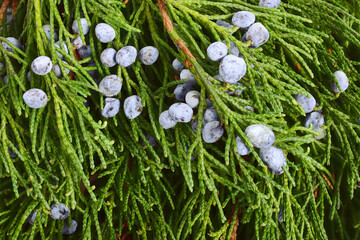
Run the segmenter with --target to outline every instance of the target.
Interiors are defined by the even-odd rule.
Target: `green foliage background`
[[[358,212],[360,202],[357,187],[360,158],[360,128],[358,121],[360,114],[359,78],[360,52],[360,3],[355,0],[283,0],[278,9],[259,8],[257,0],[165,0],[167,13],[174,24],[174,29],[167,33],[157,1],[147,0],[129,0],[126,4],[113,0],[20,0],[12,21],[8,23],[3,18],[0,40],[12,46],[15,52],[8,52],[0,45],[0,60],[6,65],[2,70],[7,76],[9,84],[0,83],[0,239],[63,239],[61,232],[64,222],[52,220],[48,215],[51,204],[62,202],[71,208],[69,219],[75,219],[79,223],[77,231],[67,239],[116,239],[121,236],[137,239],[230,239],[239,215],[238,239],[358,239],[360,219]],[[175,101],[172,93],[175,86],[187,80],[175,80],[171,62],[175,57],[188,66],[196,78],[201,96],[201,103],[196,117],[201,122],[208,96],[212,99],[226,130],[223,138],[215,144],[207,144],[202,141],[200,123],[196,134],[189,124],[179,124],[173,129],[163,131],[158,122],[158,115]],[[258,150],[251,147],[252,152],[246,160],[236,153],[235,136],[240,135],[250,147],[243,131],[249,125],[258,123],[268,125],[276,134],[275,145],[283,149],[287,157],[287,166],[283,175],[275,176],[270,174],[258,155]],[[139,49],[148,45],[156,46],[160,52],[159,60],[152,66],[144,66],[138,61],[130,68],[115,67],[110,69],[98,62],[101,51],[112,44],[102,44],[95,38],[94,29],[99,22],[106,22],[116,29],[115,50],[130,44]],[[121,111],[115,118],[103,119],[100,114],[104,99],[98,92],[96,80],[110,74],[118,74],[124,83],[119,98],[122,103],[127,96],[135,94],[141,96],[145,108],[140,117],[129,121]],[[226,85],[211,77],[216,75],[217,66],[206,57],[206,49],[212,41],[234,42],[248,65],[247,74],[241,81],[245,86]],[[270,32],[270,40],[259,49],[248,48],[249,43],[241,43],[243,31],[216,26],[215,20],[222,19],[230,22],[232,15],[239,10],[250,10]],[[312,135],[317,133],[302,126],[305,114],[293,97],[297,93],[311,93],[320,104],[315,110],[323,110],[327,138],[317,141]],[[90,33],[81,37],[84,43],[91,45],[93,56],[83,60],[76,60],[70,40],[77,36],[70,32],[72,21],[83,16],[91,23]],[[43,54],[75,73],[72,81],[69,74],[59,79],[52,72],[44,76],[31,75],[30,84],[26,79],[32,59]],[[45,107],[37,110],[27,108],[22,99],[23,94],[28,88],[42,88],[50,99]],[[329,85],[335,70],[343,70],[350,79],[350,87],[343,94],[333,94]],[[66,41],[70,53],[55,48],[54,37],[48,42],[42,27],[45,23],[59,30],[60,41]],[[196,59],[191,58],[174,45],[172,40],[184,42]],[[42,219],[38,213],[34,225],[28,225],[25,218],[36,209],[44,213]],[[17,37],[25,47],[23,51],[14,47],[4,37]],[[244,90],[240,96],[230,96],[223,91],[236,88]],[[145,138],[150,133],[159,143],[154,149]],[[284,222],[277,221],[280,206],[283,210]],[[67,64],[61,63],[56,51],[64,54]],[[99,70],[98,78],[88,73],[92,70]],[[10,158],[8,148],[17,154],[17,158]],[[256,112],[247,111],[244,106],[253,106]],[[83,104],[86,99],[91,103],[88,109]],[[92,58],[97,66],[87,66]]]

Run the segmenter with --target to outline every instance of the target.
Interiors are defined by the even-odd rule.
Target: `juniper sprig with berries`
[[[359,197],[360,129],[360,2],[354,0],[115,0],[1,0],[0,7],[0,239],[276,239],[358,239],[360,231]]]

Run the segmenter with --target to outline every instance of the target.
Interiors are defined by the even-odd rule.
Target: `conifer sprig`
[[[238,237],[262,239],[348,239],[359,235],[358,218],[345,221],[346,211],[356,210],[356,190],[358,181],[360,129],[358,119],[360,115],[359,78],[359,3],[348,0],[283,1],[278,9],[260,8],[257,0],[238,0],[228,1],[210,0],[104,1],[35,0],[20,1],[12,21],[7,24],[5,16],[1,23],[0,41],[9,45],[15,52],[9,52],[0,44],[0,60],[5,66],[1,71],[8,79],[8,85],[0,79],[0,196],[0,239],[62,239],[61,231],[65,221],[54,221],[49,216],[50,205],[62,202],[72,210],[68,219],[75,218],[80,226],[72,238],[95,239],[114,239],[130,235],[136,239],[233,239],[236,224]],[[194,74],[200,94],[200,105],[193,118],[198,120],[197,132],[188,124],[179,125],[169,130],[163,130],[158,121],[159,114],[171,106],[174,87],[186,81],[176,78],[171,63],[175,57]],[[123,81],[123,89],[119,96],[122,103],[127,96],[135,94],[141,97],[144,109],[139,118],[128,120],[122,111],[114,118],[104,119],[100,113],[104,103],[96,82],[109,74],[116,74]],[[239,50],[248,66],[248,74],[240,81],[244,86],[225,84],[214,78],[218,67],[206,57],[206,49],[213,41],[224,41],[229,48],[232,41]],[[282,176],[271,175],[244,133],[245,128],[251,124],[262,124],[270,127],[276,134],[275,145],[285,152],[288,161]],[[100,62],[99,57],[104,48],[113,47],[117,50],[128,44],[139,49],[150,44],[160,50],[160,57],[155,65],[145,66],[138,61],[129,68],[120,67],[108,68]],[[242,43],[243,32],[236,27],[230,29],[217,25],[215,21],[221,19],[229,22],[234,13],[240,10],[251,11],[270,32],[270,40],[260,48],[249,48],[251,43]],[[317,132],[302,126],[306,114],[293,97],[297,93],[314,96],[319,104],[316,108],[324,114],[326,137],[322,140],[316,140]],[[221,140],[215,144],[204,143],[201,133],[203,114],[206,108],[206,97],[212,101],[226,132]],[[27,76],[32,60],[41,55],[49,56],[54,64],[58,62],[64,77],[58,79],[52,71],[46,76],[31,75],[29,83]],[[79,23],[81,41],[91,47],[92,56],[81,61],[76,55],[76,50],[71,42],[77,35],[71,31],[72,21],[85,17],[91,28],[86,36]],[[24,91],[34,87],[43,89],[50,99],[43,109],[29,109],[22,99]],[[348,75],[351,84],[345,93],[332,94],[330,83],[334,72],[341,69]],[[101,44],[95,36],[95,26],[103,21],[116,29],[116,37],[113,43]],[[241,157],[237,152],[235,138],[238,134],[252,152],[248,157]],[[55,46],[55,30],[58,30],[60,43],[65,41],[68,52]],[[18,38],[25,48],[20,49],[5,38],[10,36]],[[36,209],[38,213],[32,226],[27,223],[27,216]],[[229,96],[225,90],[243,89],[241,96]],[[42,27],[45,23],[50,25],[51,32],[49,41]],[[158,145],[154,148],[148,140],[148,134],[156,139]],[[66,63],[62,62],[57,52],[62,54]],[[248,111],[247,106],[254,107],[254,112]],[[279,221],[280,211],[285,221]],[[67,76],[65,68],[73,72]]]

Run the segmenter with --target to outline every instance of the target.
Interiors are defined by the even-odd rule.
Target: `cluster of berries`
[[[69,208],[64,205],[66,204],[61,203],[59,204],[54,204],[51,206],[50,213],[50,217],[55,220],[64,220],[69,216],[70,212]],[[64,226],[62,230],[62,234],[65,235],[70,235],[74,233],[76,231],[77,227],[77,223],[76,221],[72,219],[71,222],[71,228],[68,221],[65,221]],[[34,225],[35,219],[37,215],[38,210],[34,210],[36,211],[30,213],[27,219],[27,221],[30,225]],[[40,220],[42,217],[42,212],[40,215]]]
[[[245,75],[247,71],[247,65],[240,53],[239,49],[235,46],[234,42],[230,41],[230,49],[225,45],[225,41],[221,42],[213,42],[207,49],[207,55],[210,59],[219,63],[219,75],[214,76],[214,78],[222,82],[233,85],[244,86],[243,84],[239,82]],[[239,11],[232,16],[232,25],[222,20],[217,20],[217,25],[229,28],[236,26],[243,31],[248,31],[243,36],[242,41],[244,42],[251,41],[251,47],[258,47],[267,42],[269,38],[269,33],[265,27],[260,23],[255,23],[255,15],[248,11]],[[227,90],[226,92],[230,95],[239,95],[243,92],[240,88],[233,91]],[[244,107],[252,111],[255,110],[250,106]],[[252,68],[255,66],[251,64],[250,67]]]
[[[175,70],[180,71],[180,78],[188,80],[185,83],[177,85],[174,91],[175,98],[179,101],[186,103],[176,103],[170,106],[169,110],[163,111],[160,115],[159,120],[160,124],[164,129],[168,129],[173,127],[179,122],[185,123],[190,122],[193,114],[194,110],[196,111],[199,105],[200,101],[200,92],[194,89],[196,82],[194,75],[187,69],[185,69],[179,60],[175,59],[172,64]],[[219,117],[214,107],[212,107],[212,102],[208,99],[206,99],[207,103],[207,108],[204,112],[203,122],[202,133],[203,140],[208,143],[213,143],[217,141],[221,138],[224,133],[224,129],[221,124]],[[194,131],[196,131],[197,127],[198,120],[194,119],[191,124]]]
[[[222,42],[213,42],[207,49],[207,56],[213,61],[220,61],[219,70],[219,75],[214,77],[223,82],[244,86],[238,82],[246,73],[246,63],[239,55],[239,51],[234,44],[229,50],[229,52],[234,54],[228,55],[228,47]],[[194,76],[188,69],[185,69],[179,60],[175,59],[172,64],[175,70],[180,71],[180,78],[188,81],[177,86],[174,92],[175,98],[179,101],[186,102],[191,108],[195,108],[199,105],[200,92],[193,90],[196,83]],[[202,135],[205,142],[212,143],[218,141],[223,135],[224,131],[217,113],[213,107],[209,107],[204,113]],[[243,11],[235,14],[233,18],[233,23],[236,24],[241,25],[241,29],[246,29],[252,26],[255,21],[255,17],[251,12]],[[167,110],[160,115],[159,121],[163,128],[170,128],[175,126],[177,121],[171,117]],[[255,45],[259,46],[268,40],[269,35],[267,33],[267,37],[254,38]],[[233,95],[240,95],[242,91],[239,88],[234,91],[229,91],[228,94]],[[232,27],[231,25],[223,21],[219,20],[217,23],[226,27]],[[192,124],[194,130],[197,128],[197,120],[195,119]],[[247,40],[252,38],[258,34],[253,35],[250,34]],[[247,109],[254,111],[252,107],[247,106]],[[259,34],[264,33],[260,29]]]
[[[159,117],[159,123],[164,129],[168,129],[173,127],[179,122],[185,123],[190,122],[193,114],[193,110],[191,106],[187,104],[183,103],[176,103],[171,105],[169,109],[162,112]],[[187,93],[193,90],[193,87],[196,83],[195,77],[193,75],[188,69],[184,69],[184,67],[178,59],[175,59],[172,64],[175,70],[180,71],[180,78],[188,80],[186,82],[177,86],[174,91],[175,98],[179,101],[184,102],[186,97]],[[196,107],[199,103],[200,97],[197,91],[194,91],[191,96],[192,97],[188,96],[188,100],[192,106]]]
[[[247,66],[238,49],[232,41],[229,50],[224,42],[215,42],[210,45],[207,50],[207,56],[213,61],[220,61],[219,68],[219,75],[213,77],[222,82],[243,86],[245,86],[238,81],[245,76],[247,70]],[[278,175],[283,173],[282,167],[286,165],[286,159],[282,150],[271,145],[275,142],[275,135],[271,129],[263,125],[256,124],[248,126],[244,132],[254,147],[260,148],[260,156],[262,160],[268,167],[271,173]],[[251,41],[251,47],[255,48],[259,47],[268,41],[269,37],[269,31],[260,23],[256,23],[254,14],[248,11],[238,11],[232,18],[232,25],[219,19],[216,24],[229,28],[236,26],[241,30],[246,31],[242,39],[243,42]],[[203,137],[204,141],[209,142],[216,141],[220,139],[224,131],[221,125],[219,117],[215,109],[211,106],[205,110],[203,120],[204,124]],[[238,154],[242,155],[246,155],[250,154],[250,150],[238,135],[235,140]],[[265,7],[270,7],[277,8],[281,1],[260,1],[259,5]],[[237,89],[234,91],[228,91],[228,95],[240,95],[243,90]],[[193,120],[192,126],[195,131],[197,128],[197,120]],[[250,105],[245,108],[254,111]],[[205,132],[207,137],[204,137]]]
[[[310,97],[305,96],[300,94],[296,94],[295,97],[296,101],[303,107],[304,112],[308,114],[305,119],[304,124],[305,127],[309,127],[312,126],[312,130],[316,131],[320,133],[320,135],[313,135],[315,139],[319,140],[325,138],[326,134],[325,129],[321,127],[325,124],[325,120],[322,114],[322,111],[313,111],[317,104],[315,98],[309,93]],[[334,73],[334,79],[332,79],[330,84],[332,89],[334,93],[338,94],[345,91],[349,86],[349,81],[346,75],[343,71],[339,70]],[[341,87],[339,89],[338,84]],[[337,86],[336,82],[338,83]]]
[[[207,107],[203,114],[202,127],[201,131],[204,142],[209,143],[214,143],[221,139],[224,133],[224,129],[222,125],[218,114],[212,103],[209,99],[206,99],[207,105]],[[193,130],[196,132],[198,127],[198,119],[194,119],[191,125]]]
[[[200,100],[200,93],[193,88],[196,83],[194,76],[188,69],[184,69],[184,67],[178,59],[175,59],[172,64],[173,68],[180,72],[180,78],[188,80],[185,83],[177,85],[174,91],[175,98],[179,101],[187,103],[175,103],[167,110],[161,113],[159,119],[160,124],[165,130],[173,127],[179,122],[190,122],[194,109],[198,107]],[[207,56],[213,61],[220,61],[219,68],[219,75],[214,77],[223,82],[244,86],[238,81],[246,75],[247,66],[244,60],[240,55],[239,50],[232,41],[230,49],[223,42],[213,42],[207,49]],[[260,23],[255,23],[255,15],[247,11],[240,11],[235,14],[232,19],[233,25],[219,19],[216,24],[229,28],[237,26],[242,30],[247,30],[242,40],[246,42],[251,41],[253,47],[258,47],[265,43],[269,38],[269,33],[265,27]],[[212,105],[211,101],[207,99],[207,108],[204,112],[203,120],[202,135],[204,141],[208,143],[213,143],[221,139],[224,133],[224,129],[221,124],[220,119],[216,110]],[[233,92],[229,91],[228,95],[240,95],[243,90],[237,89]],[[192,127],[195,132],[197,129],[198,119],[192,120]],[[253,111],[253,107],[247,106],[247,109]],[[240,144],[241,139],[237,136],[237,142]],[[243,152],[239,144],[238,151]],[[247,148],[247,152],[244,156],[250,152]],[[278,171],[278,168],[273,171]],[[229,56],[228,51],[231,53]],[[282,165],[281,163],[280,170]]]
[[[286,165],[286,159],[282,150],[282,149],[272,146],[275,141],[275,135],[273,131],[269,127],[259,124],[255,124],[247,127],[244,132],[247,137],[253,146],[260,149],[260,158],[265,164],[268,168],[271,173],[275,175],[279,175],[283,173],[283,169]],[[247,155],[251,152],[238,135],[236,141],[237,150],[240,155]]]
[[[108,67],[112,67],[117,64],[123,67],[130,67],[136,60],[137,55],[139,56],[139,60],[145,65],[151,65],[155,63],[159,57],[159,53],[158,49],[152,46],[148,46],[141,49],[138,54],[135,47],[131,46],[126,46],[117,51],[112,48],[107,48],[103,50],[100,56],[100,59],[103,64]],[[120,106],[120,100],[113,98],[109,98],[116,95],[120,92],[122,85],[121,79],[115,75],[109,75],[104,78],[99,84],[99,88],[102,94],[108,98],[105,98],[105,103],[104,107],[101,112],[104,117],[113,117],[119,112]],[[126,98],[124,102],[124,112],[127,118],[132,119],[136,118],[141,114],[143,107],[140,96],[133,95]]]
[[[117,51],[112,48],[107,48],[103,50],[100,56],[100,60],[105,66],[112,67],[117,64],[123,67],[130,67],[136,60],[137,55],[139,55],[139,59],[143,64],[148,65],[155,63],[159,56],[159,52],[154,46],[148,46],[141,49],[138,54],[136,48],[132,46],[126,46]],[[120,92],[122,85],[121,79],[115,75],[109,75],[102,79],[99,85],[100,92],[106,97],[104,107],[101,112],[104,117],[113,117],[119,112],[120,106],[120,101],[115,98],[111,98]],[[52,70],[57,77],[62,77],[62,72],[58,63],[54,64],[48,56],[39,56],[33,60],[31,66],[32,72],[38,75],[46,75]],[[34,88],[27,91],[23,94],[23,101],[31,108],[39,109],[45,106],[48,99],[46,93],[40,89]],[[125,99],[124,106],[125,115],[130,119],[136,118],[142,111],[143,107],[139,96],[134,95]],[[108,43],[115,39],[116,34],[114,29],[109,25],[105,23],[99,23],[95,28],[95,34],[99,41],[103,43]],[[84,59],[91,56],[91,49],[89,45],[84,46],[79,35],[72,42],[80,57]],[[68,54],[68,49],[65,41],[60,45],[58,38],[58,34],[55,28],[52,35],[50,25],[43,25],[44,33],[50,42],[52,36],[56,42],[55,44],[57,48],[61,48]],[[90,28],[85,18],[80,18],[80,22],[83,36],[89,32]],[[18,48],[22,49],[23,47],[19,41],[12,37],[6,38]],[[79,24],[78,20],[74,20],[72,27],[74,33],[80,34]],[[13,52],[13,49],[5,42],[1,42],[7,51]],[[56,52],[61,59],[65,59],[61,53]],[[65,68],[66,75],[71,71]],[[28,79],[30,82],[31,74],[29,71]],[[4,80],[7,84],[7,79],[5,76]],[[66,65],[66,61],[61,61]]]
[[[105,103],[104,107],[101,112],[102,116],[107,117],[113,117],[119,112],[120,108],[120,100],[116,98],[111,98],[119,93],[120,93],[122,87],[122,83],[120,78],[116,75],[110,75],[103,78],[99,85],[100,92],[105,96]],[[126,98],[124,102],[124,112],[127,118],[133,119],[140,115],[142,111],[143,107],[140,96],[133,95]]]

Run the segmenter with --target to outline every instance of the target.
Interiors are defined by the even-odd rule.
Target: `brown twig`
[[[236,213],[236,218],[235,222],[230,238],[230,240],[236,240],[237,238],[237,231],[239,224],[239,215],[240,215],[242,210],[241,209],[240,207],[239,210],[237,214]],[[230,224],[233,220],[233,219],[235,212],[236,207],[238,200],[236,197],[236,201],[234,205],[233,206],[232,212],[231,216],[229,220]]]
[[[122,3],[126,5],[127,4],[129,0],[126,0]]]
[[[168,33],[172,32],[174,29],[173,24],[167,12],[166,7],[164,0],[157,0],[158,4],[158,7],[162,16],[164,25]],[[178,39],[174,39],[170,36],[174,43],[179,46],[182,51],[189,57],[192,59],[196,60],[196,59],[188,48],[181,39],[177,38]],[[188,60],[190,59],[185,59],[185,64],[187,68],[190,68],[192,65],[191,61]]]
[[[332,190],[334,190],[334,188],[330,181],[329,180],[324,173],[323,175],[322,173],[322,176]],[[315,199],[317,199],[319,190],[319,187],[317,187],[314,191],[314,195]],[[332,174],[334,180],[335,182],[335,175],[333,171]]]
[[[12,4],[12,8],[13,8],[12,12],[12,16],[14,16],[16,10],[19,2],[19,0],[14,0]]]
[[[174,29],[173,26],[172,22],[167,13],[166,6],[164,0],[157,0],[159,9],[162,16],[165,27],[167,30],[168,33]]]
[[[332,55],[332,50],[329,48],[327,48],[328,53],[331,55]]]
[[[74,56],[77,61],[78,61],[82,60],[76,49],[74,47],[73,52]]]
[[[332,190],[334,190],[334,188],[330,181],[329,180],[326,176],[325,174],[322,174],[323,177]]]
[[[173,23],[172,22],[167,12],[166,7],[164,0],[157,0],[158,4],[158,7],[162,16],[164,25],[171,38],[174,43],[174,44],[178,45],[181,50],[190,58],[196,60],[196,59],[193,55],[189,49],[185,44],[180,38],[174,39],[173,38],[171,33],[174,29]],[[238,225],[239,227],[239,215],[241,212],[241,207],[236,215],[236,217],[235,224],[230,237],[231,240],[236,240]],[[232,221],[234,216],[238,198],[236,198],[236,202],[233,206],[233,208],[231,216],[229,220],[230,224]],[[189,68],[193,65],[190,60],[187,58],[185,60],[185,65],[188,69]],[[239,174],[241,177],[241,171],[239,168]]]
[[[76,49],[74,47],[73,52],[74,56],[77,61],[80,61],[81,59],[81,58]],[[70,71],[69,73],[70,77],[71,80],[75,80],[75,76],[76,76],[74,72]]]
[[[318,187],[317,187],[314,192],[314,198],[317,199],[318,195],[318,189],[319,191]]]
[[[237,231],[239,224],[239,215],[240,215],[242,211],[241,207],[240,206],[238,213],[236,214],[236,218],[235,222],[234,227],[231,233],[230,240],[236,240],[237,238]],[[236,198],[235,203],[233,206],[231,217],[230,216],[229,223],[231,223],[232,222],[235,212],[236,207],[238,200],[237,196]],[[242,158],[246,161],[248,161],[249,157],[250,156],[246,155]],[[239,170],[238,174],[242,177],[241,168],[239,168]]]
[[[10,0],[5,0],[2,5],[0,11],[0,23],[2,22],[4,15],[6,12],[10,2]]]
[[[180,79],[179,75],[177,74],[174,75],[174,80],[176,81]]]
[[[132,238],[131,236],[127,234],[128,228],[127,221],[126,223],[125,217],[122,224],[122,228],[124,229],[122,234],[120,240],[131,240]]]
[[[118,240],[121,240],[121,238],[119,234],[117,232],[116,234],[116,238],[117,236]]]

